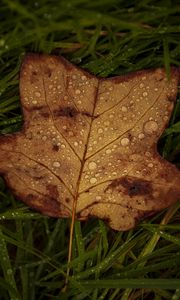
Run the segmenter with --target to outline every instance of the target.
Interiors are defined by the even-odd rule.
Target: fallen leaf
[[[30,54],[25,57],[21,70],[20,81],[20,92],[24,121],[22,132],[0,137],[0,169],[7,183],[17,198],[45,214],[56,217],[71,217],[73,208],[76,212],[76,218],[84,220],[91,216],[105,219],[111,227],[117,230],[127,230],[135,225],[137,221],[158,211],[172,204],[180,198],[180,173],[176,167],[161,157],[157,151],[157,142],[169,120],[176,97],[179,73],[175,67],[171,69],[170,80],[168,80],[164,69],[155,69],[136,72],[131,74],[108,79],[98,78],[73,65],[61,57],[46,55]]]

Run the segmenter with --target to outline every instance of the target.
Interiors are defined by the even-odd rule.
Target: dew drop
[[[143,97],[145,97],[149,94],[147,92],[143,92]]]
[[[157,81],[161,81],[163,79],[164,75],[162,69],[157,69],[155,74],[155,78]]]
[[[140,85],[140,88],[143,88],[144,86],[144,84],[142,82]]]
[[[37,97],[40,97],[41,95],[41,93],[37,91],[38,92],[36,92],[33,94]]]
[[[47,139],[47,136],[43,136],[42,139],[44,141],[48,140]]]
[[[75,89],[75,94],[77,95],[81,94],[81,92],[78,88],[76,91]]]
[[[149,162],[148,167],[152,168],[154,166],[152,165],[154,164],[150,163]]]
[[[74,135],[72,131],[70,131],[68,132],[69,136],[73,137],[72,136]]]
[[[32,101],[33,104],[37,104],[37,101],[35,100]]]
[[[92,161],[93,162],[90,162],[88,166],[89,170],[95,170],[97,166],[97,164],[96,163]]]
[[[90,180],[90,181],[91,184],[95,184],[97,181],[98,180],[94,177],[93,176]]]
[[[140,133],[138,136],[139,139],[142,139],[146,136],[142,133]]]
[[[148,134],[152,134],[158,130],[158,126],[157,122],[151,120],[147,122],[144,124],[144,132]]]
[[[145,156],[150,157],[151,155],[151,153],[147,151],[145,152]]]
[[[103,133],[103,129],[101,128],[99,128],[98,131],[99,134]]]
[[[96,200],[98,201],[101,200],[101,196],[97,195],[99,196],[96,196]]]
[[[111,149],[107,149],[106,152],[106,154],[110,154],[111,153]]]
[[[127,107],[126,106],[122,106],[121,110],[123,111],[121,112],[127,112]]]
[[[163,119],[165,122],[169,120],[169,117],[168,116],[164,116]]]
[[[75,148],[76,147],[78,146],[78,142],[75,141],[74,144]]]
[[[8,275],[10,275],[14,272],[10,269],[8,269],[7,272]]]
[[[121,141],[120,141],[122,146],[127,146],[129,143],[130,142],[128,138],[122,138]]]
[[[100,175],[100,173],[96,173],[95,176],[95,177],[99,177]]]
[[[60,167],[60,163],[58,161],[54,161],[56,162],[53,162],[53,167],[58,168]]]
[[[104,124],[105,126],[109,126],[110,124],[110,122],[109,121],[105,121]]]

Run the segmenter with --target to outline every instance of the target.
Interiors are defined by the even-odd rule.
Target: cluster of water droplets
[[[113,95],[113,87],[100,94],[97,104],[96,111],[103,112],[94,122],[91,133],[87,156],[89,158],[84,167],[83,176],[84,185],[81,185],[82,190],[89,186],[100,184],[106,180],[111,180],[127,174],[132,167],[132,164],[136,166],[132,173],[144,176],[150,176],[152,172],[156,171],[157,167],[152,154],[144,149],[151,148],[151,144],[156,141],[164,125],[164,121],[168,120],[169,111],[172,109],[172,105],[167,101],[167,90],[169,86],[167,86],[167,80],[163,71],[159,69],[153,79],[151,72],[146,76],[142,76],[136,80],[133,88],[126,98],[125,93],[123,93],[122,101],[118,101],[112,96],[117,94],[115,91]],[[137,161],[141,161],[141,157],[144,160],[139,169]],[[103,106],[101,102],[107,100],[108,111],[104,102],[104,113]],[[170,85],[171,92],[174,92],[174,82]],[[122,126],[118,129],[118,125],[123,119]],[[161,80],[161,86],[157,81]],[[126,85],[126,83],[120,83],[120,85]],[[115,137],[112,134],[117,133]],[[129,123],[129,127],[125,126]],[[120,159],[117,158],[119,154]]]

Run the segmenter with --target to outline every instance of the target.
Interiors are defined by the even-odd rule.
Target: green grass
[[[176,300],[180,299],[180,203],[139,224],[135,229],[127,232],[116,232],[107,227],[101,220],[90,220],[85,223],[76,222],[73,246],[73,258],[71,264],[71,276],[69,286],[66,292],[60,292],[63,286],[67,265],[68,239],[70,220],[48,218],[30,210],[13,197],[1,178],[0,183],[0,299],[22,300],[69,299],[79,300],[83,299],[102,300],[162,300],[169,299]],[[0,0],[0,132],[4,134],[14,132],[20,129],[23,121],[20,106],[18,86],[19,82],[19,70],[23,55],[27,52],[38,52],[62,54],[72,62],[88,70],[94,74],[104,77],[118,75],[145,68],[165,66],[168,75],[171,64],[180,66],[179,14],[180,8],[178,1],[166,0],[159,1],[151,0],[133,1],[119,0],[61,0],[45,0],[29,1]],[[180,167],[180,123],[178,119],[180,115],[180,97],[178,100],[169,127],[164,133],[159,143],[159,151],[166,158]]]

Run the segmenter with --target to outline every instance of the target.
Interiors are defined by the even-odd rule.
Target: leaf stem
[[[83,170],[84,166],[86,160],[85,160],[87,152],[90,135],[91,131],[92,125],[94,118],[92,118],[91,121],[89,131],[88,133],[86,145],[82,161],[81,168],[79,174],[79,176],[77,182],[77,186],[73,203],[72,216],[71,220],[70,233],[69,241],[68,256],[68,263],[65,281],[65,284],[62,290],[60,291],[64,292],[66,291],[69,279],[70,271],[70,264],[72,256],[72,245],[74,230],[75,219],[76,213],[77,202],[79,195],[79,187]],[[94,106],[92,114],[94,117],[94,113],[96,105],[99,87],[99,81],[98,81],[96,89],[95,97]]]

